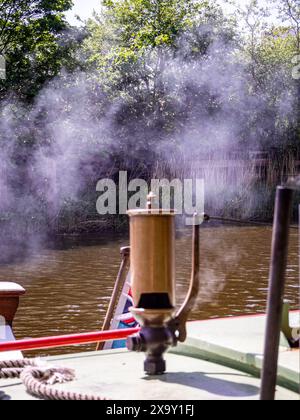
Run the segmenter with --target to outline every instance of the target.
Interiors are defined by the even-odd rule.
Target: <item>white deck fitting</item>
[[[12,330],[9,326],[5,325],[5,321],[4,317],[0,316],[0,344],[1,342],[14,341],[15,339]],[[18,360],[23,358],[23,356],[21,352],[17,351],[15,352],[0,352],[0,360]]]
[[[0,293],[3,294],[23,294],[25,293],[25,289],[23,287],[16,283],[10,282],[0,282]]]

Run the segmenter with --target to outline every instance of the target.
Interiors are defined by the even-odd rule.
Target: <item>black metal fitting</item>
[[[177,339],[172,329],[166,326],[167,327],[143,327],[139,333],[127,338],[127,347],[129,351],[146,352],[146,359],[144,365],[145,372],[149,375],[160,375],[166,372],[166,363],[162,355],[167,351],[170,346],[177,346]]]

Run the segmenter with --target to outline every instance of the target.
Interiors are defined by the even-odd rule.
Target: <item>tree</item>
[[[295,48],[297,53],[300,53],[300,4],[299,0],[277,0],[277,4],[279,11],[279,15],[283,22],[288,23],[292,30],[294,34],[295,38]]]
[[[40,28],[36,34],[36,36],[47,30],[51,32],[59,31],[65,27],[65,22],[63,17],[63,13],[71,8],[73,4],[72,0],[57,0],[53,1],[45,0],[0,0],[0,54],[5,54],[14,47],[16,40],[18,36],[22,37],[21,32],[34,26],[36,30],[39,26]]]
[[[88,28],[91,35],[86,44],[86,48],[90,57],[90,62],[94,63],[100,71],[104,69],[105,74],[109,71],[115,81],[117,73],[121,77],[126,72],[127,74],[136,69],[136,64],[142,70],[141,62],[146,65],[144,69],[151,79],[155,79],[155,73],[163,70],[164,62],[167,54],[175,54],[181,38],[194,31],[194,37],[200,24],[209,23],[210,19],[216,18],[216,9],[208,1],[180,0],[104,0],[102,13],[88,23]],[[147,67],[145,61],[151,57],[154,67]],[[143,70],[138,76],[148,84]],[[124,79],[125,85],[128,80]],[[203,41],[204,35],[201,40],[205,46]]]
[[[0,54],[5,56],[7,64],[7,79],[0,84],[0,97],[2,97],[9,91],[29,99],[34,97],[44,83],[58,73],[62,65],[70,59],[70,49],[75,41],[71,31],[66,22],[64,13],[72,7],[72,0],[0,0]]]
[[[266,150],[276,147],[286,151],[287,146],[296,146],[297,141],[292,133],[295,132],[295,103],[297,96],[295,89],[295,84],[291,76],[296,42],[295,34],[289,26],[275,22],[269,19],[271,15],[270,8],[262,5],[258,0],[249,0],[245,6],[236,10],[240,25],[244,29],[240,61],[248,75],[245,81],[248,85],[248,96],[258,106],[249,108],[246,118],[248,128],[245,132],[245,140],[249,140],[252,132],[258,140],[258,144]],[[274,2],[272,4],[274,12]]]
[[[278,10],[279,8],[279,14],[284,23],[287,24],[290,30],[294,35],[294,40],[293,44],[294,48],[294,57],[291,58],[292,64],[293,62],[292,76],[295,82],[295,86],[297,98],[296,104],[297,108],[297,121],[296,126],[294,132],[294,137],[299,144],[300,136],[300,76],[299,72],[300,62],[300,0],[277,0]]]
[[[187,83],[183,80],[176,85],[171,85],[171,78],[166,76],[170,62],[178,60],[186,63],[190,62],[191,67],[205,57],[214,41],[222,38],[225,44],[232,36],[232,28],[230,29],[220,10],[207,1],[159,0],[110,0],[103,3],[102,13],[88,23],[89,37],[85,43],[85,51],[91,66],[98,73],[101,83],[112,98],[119,102],[119,111],[116,119],[121,128],[121,137],[130,139],[133,128],[138,131],[149,132],[147,139],[149,150],[152,144],[180,127],[180,119],[187,116],[193,101],[189,102],[183,111],[179,91],[184,90]],[[190,97],[198,95],[196,90],[190,92]]]

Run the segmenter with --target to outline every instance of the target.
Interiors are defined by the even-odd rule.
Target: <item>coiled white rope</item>
[[[56,389],[53,385],[60,383],[60,384],[72,381],[75,379],[75,371],[67,368],[47,366],[39,360],[23,359],[24,360],[10,361],[0,361],[0,379],[9,379],[20,378],[26,388],[27,392],[37,398],[47,400],[100,400],[106,400],[106,398],[94,395],[73,392]],[[0,400],[5,400],[9,399],[7,395],[0,390]]]

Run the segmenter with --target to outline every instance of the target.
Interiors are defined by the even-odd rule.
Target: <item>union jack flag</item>
[[[130,307],[134,306],[131,289],[131,277],[129,272],[122,291],[111,325],[111,329],[114,330],[119,329],[134,328],[138,326],[137,322],[129,311]],[[103,349],[105,350],[122,348],[126,347],[126,340],[118,341],[106,342]]]

